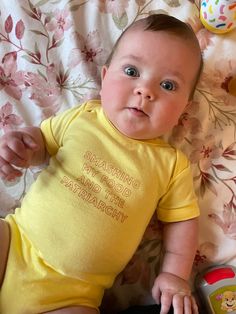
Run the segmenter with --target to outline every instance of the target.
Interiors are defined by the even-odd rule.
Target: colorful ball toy
[[[215,33],[219,34],[223,34],[229,32],[235,28],[236,28],[236,0],[202,0],[200,10],[200,17],[201,21],[205,28]]]

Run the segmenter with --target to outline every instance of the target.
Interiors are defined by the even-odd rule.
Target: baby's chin
[[[110,122],[116,130],[117,129],[123,136],[136,140],[152,140],[158,138],[162,136],[164,132],[160,132],[157,130],[150,130],[150,128],[146,128],[145,125],[141,126],[141,123],[134,123],[132,126],[132,122],[129,119],[125,120],[122,116],[122,119],[113,119],[113,121],[112,122],[110,118],[109,120]]]
[[[161,133],[160,135],[152,134],[148,133],[143,130],[135,130],[128,128],[116,127],[120,133],[129,138],[136,140],[144,140],[142,141],[148,140],[152,140],[157,138],[161,136]]]

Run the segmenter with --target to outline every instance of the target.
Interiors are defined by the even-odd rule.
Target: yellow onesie
[[[150,140],[136,140],[125,137],[106,118],[99,101],[90,101],[79,107],[75,107],[43,122],[41,126],[47,149],[51,157],[48,167],[43,170],[23,200],[21,208],[17,208],[15,214],[7,217],[12,230],[11,249],[5,279],[0,294],[0,312],[4,314],[28,314],[38,313],[70,305],[84,305],[96,308],[100,305],[104,290],[112,285],[116,276],[123,269],[134,253],[155,210],[159,219],[166,222],[173,222],[187,220],[200,215],[193,189],[192,178],[189,162],[182,153],[160,139]],[[17,294],[15,287],[19,290]]]

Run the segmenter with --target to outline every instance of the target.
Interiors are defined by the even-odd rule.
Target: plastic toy
[[[201,21],[205,28],[211,31],[218,34],[223,34],[232,31],[236,26],[236,0],[202,0],[200,10],[200,17]]]
[[[222,265],[205,270],[202,274],[198,275],[195,282],[196,286],[197,299],[199,300],[199,309],[200,313],[209,314],[236,314],[236,268],[232,266],[228,265]]]

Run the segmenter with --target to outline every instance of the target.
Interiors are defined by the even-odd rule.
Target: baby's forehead
[[[171,32],[172,31],[164,30],[157,30],[155,31],[151,30],[147,30],[139,26],[140,27],[135,27],[129,28],[123,35],[120,39],[115,48],[115,52],[119,50],[126,49],[128,48],[132,50],[133,47],[134,51],[136,49],[138,44],[143,48],[145,49],[146,48],[145,43],[148,47],[150,42],[154,45],[157,41],[160,46],[165,46],[161,44],[164,43],[165,37],[166,35],[169,39],[173,37],[173,44],[177,41],[181,43],[183,43],[182,48],[183,50],[186,46],[186,49],[197,47],[199,51],[199,47],[195,44],[194,45],[194,41],[189,38],[181,36],[180,34]],[[140,36],[147,33],[147,37],[146,35],[142,36]],[[142,41],[144,45],[142,47]],[[158,53],[158,51],[155,52]],[[148,35],[150,34],[151,36]],[[171,42],[170,45],[172,44]]]
[[[151,37],[151,42],[154,43],[158,40],[161,47],[166,35],[170,40],[173,35],[173,41],[171,40],[168,41],[170,46],[166,45],[162,50],[164,54],[163,49],[167,49],[167,51],[176,49],[172,52],[175,53],[177,47],[171,47],[172,43],[176,41],[181,44],[177,46],[183,51],[186,49],[190,52],[192,61],[195,65],[195,60],[196,62],[197,72],[196,76],[198,80],[202,71],[203,63],[202,56],[199,44],[197,38],[193,32],[188,31],[188,33],[185,37],[181,31],[170,29],[161,29],[156,30],[146,29],[146,25],[138,24],[128,28],[119,39],[115,45],[109,61],[108,66],[113,62],[119,58],[124,54],[128,53],[132,54],[137,51],[141,52],[145,55],[145,48],[149,49],[158,55],[159,51],[159,48],[154,49],[149,45]],[[141,36],[146,33],[153,34],[150,36]],[[136,44],[139,43],[139,45]]]
[[[140,25],[135,25],[137,26],[132,26],[125,31],[120,38],[118,43],[117,46],[118,48],[121,42],[122,44],[123,42],[131,39],[135,39],[138,41],[140,41],[140,34],[153,34],[152,38],[154,39],[164,35],[164,36],[167,35],[179,40],[179,41],[186,42],[193,42],[194,44],[194,39],[186,36],[183,36],[183,34],[166,29],[156,30],[145,29],[144,27]]]

